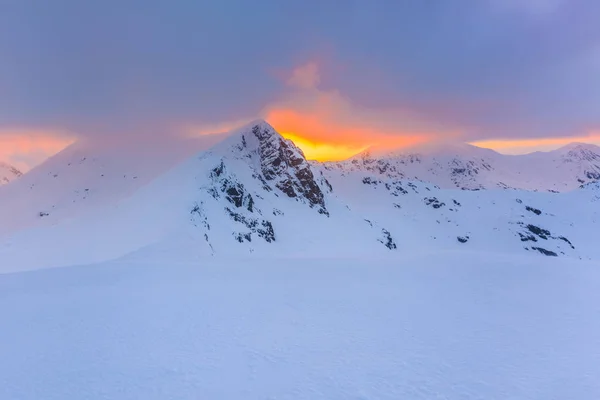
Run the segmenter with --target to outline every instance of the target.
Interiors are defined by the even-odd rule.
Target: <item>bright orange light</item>
[[[292,140],[296,146],[301,149],[308,160],[327,161],[340,161],[351,157],[367,149],[369,146],[366,145],[362,147],[353,147],[349,146],[315,142],[292,133],[286,132],[281,132],[281,135],[287,139]]]
[[[422,133],[392,132],[380,132],[369,128],[352,126],[342,121],[332,121],[325,116],[299,112],[289,109],[274,109],[269,112],[266,120],[279,132],[286,138],[292,140],[304,153],[307,159],[321,161],[337,161],[347,159],[369,148],[374,147],[385,150],[391,150],[427,142],[432,139],[432,136]]]
[[[390,150],[426,142],[440,136],[439,132],[431,133],[436,129],[422,116],[409,109],[372,109],[356,104],[338,90],[321,88],[320,67],[318,61],[311,61],[295,68],[286,75],[284,82],[289,89],[279,100],[265,107],[262,113],[264,117],[275,129],[302,149],[308,159],[323,161],[333,161],[347,159],[369,148],[384,150]]]

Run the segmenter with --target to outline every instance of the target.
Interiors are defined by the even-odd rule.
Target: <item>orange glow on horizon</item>
[[[369,148],[377,148],[387,150],[392,150],[424,143],[433,139],[433,135],[425,134],[379,132],[369,128],[357,126],[352,126],[340,122],[336,123],[322,119],[315,115],[305,115],[289,109],[275,109],[270,111],[266,119],[283,137],[293,141],[304,153],[307,159],[321,161],[338,161],[347,159]]]
[[[308,160],[325,161],[340,161],[351,157],[369,148],[371,146],[366,145],[362,147],[352,147],[341,144],[333,144],[325,142],[315,142],[293,133],[285,132],[281,132],[281,135],[285,138],[291,140],[295,145],[301,149]]]

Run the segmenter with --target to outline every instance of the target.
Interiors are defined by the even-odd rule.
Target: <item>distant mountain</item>
[[[444,188],[456,188],[464,190],[476,190],[497,188],[555,192],[561,192],[575,189],[586,183],[600,180],[600,147],[589,144],[573,143],[562,148],[548,152],[539,152],[523,155],[503,155],[491,150],[480,148],[466,144],[438,147],[430,147],[402,152],[391,153],[375,156],[366,151],[346,161],[325,164],[325,169],[343,172],[364,171],[379,177],[393,179],[408,179],[432,183]]]
[[[592,259],[600,259],[594,234],[600,225],[599,193],[591,184],[563,193],[548,193],[553,188],[570,188],[577,179],[594,168],[596,161],[594,147],[575,145],[554,152],[512,157],[471,146],[433,149],[419,153],[395,154],[377,160],[366,153],[342,163],[308,163],[301,150],[263,121],[256,121],[209,143],[204,143],[193,157],[184,156],[191,149],[173,150],[169,159],[133,148],[117,150],[71,148],[0,192],[0,219],[4,222],[0,247],[0,267],[11,270],[89,263],[124,257],[154,260],[173,254],[200,259],[220,257],[400,257],[409,252],[428,252],[440,250],[482,252],[491,256],[512,253]],[[509,163],[515,160],[528,170],[519,171]],[[546,170],[535,164],[540,159],[543,166],[554,165],[555,170]],[[515,190],[475,190],[510,187]]]
[[[19,170],[12,166],[4,162],[0,162],[0,186],[8,183],[22,176],[22,174]]]

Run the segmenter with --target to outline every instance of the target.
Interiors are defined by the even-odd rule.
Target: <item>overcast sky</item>
[[[582,137],[600,129],[600,3],[596,0],[219,0],[0,0],[0,135],[13,135],[17,131],[69,132],[79,136],[161,134],[182,126],[222,126],[286,110],[300,117],[330,118],[326,125],[339,142],[347,126],[372,124],[372,134],[400,135],[427,131],[436,137],[457,134],[465,140],[565,137]],[[317,139],[314,132],[294,132]],[[326,117],[319,113],[330,106]]]

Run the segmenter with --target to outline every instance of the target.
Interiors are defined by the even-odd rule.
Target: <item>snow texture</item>
[[[173,248],[159,257],[154,254],[143,261],[123,260],[104,264],[0,275],[0,317],[2,324],[0,331],[0,398],[21,400],[104,399],[191,399],[381,399],[492,399],[568,399],[591,400],[600,398],[600,275],[598,264],[557,258],[522,256],[491,257],[463,252],[417,255],[408,253],[395,260],[376,259],[256,259],[222,264],[213,259],[185,260]]]

